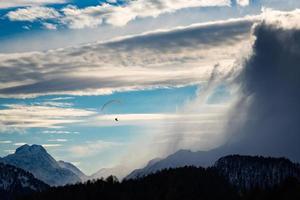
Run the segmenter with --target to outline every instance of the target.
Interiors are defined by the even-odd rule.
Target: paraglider
[[[111,100],[107,102],[102,106],[101,111],[102,113],[105,109],[105,108],[112,104],[116,104],[114,103],[119,104],[123,103],[119,100],[114,100],[116,99],[112,100]],[[115,120],[117,122],[120,120],[116,117]]]

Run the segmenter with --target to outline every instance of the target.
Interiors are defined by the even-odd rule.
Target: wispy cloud
[[[69,140],[65,139],[50,139],[47,141],[52,142],[67,142]]]
[[[23,142],[19,142],[17,143],[12,144],[15,146],[22,146],[28,143]]]
[[[9,140],[2,140],[1,142],[0,140],[0,144],[9,144],[13,142]]]
[[[56,98],[48,99],[48,101],[60,101],[71,100],[75,98],[73,97],[58,97]]]
[[[29,0],[10,0],[8,1],[1,1],[0,4],[0,9],[7,8],[15,7],[32,6],[37,6],[51,4],[57,4],[69,2],[66,0]]]
[[[44,102],[38,102],[31,104],[34,105],[46,106],[57,107],[71,107],[75,104],[66,102],[61,102],[53,101],[55,102],[51,101],[48,101]]]
[[[63,146],[61,145],[63,144],[42,144],[43,147],[46,148],[59,147]]]
[[[82,109],[66,108],[55,107],[41,106],[29,105],[11,104],[6,106],[6,108],[1,110],[0,117],[0,125],[7,129],[14,128],[59,128],[64,124],[80,122],[82,117],[87,117],[95,114],[94,112],[87,110]]]
[[[69,131],[55,130],[45,130],[43,131],[42,132],[42,133],[47,134],[81,134],[79,132],[75,131]]]

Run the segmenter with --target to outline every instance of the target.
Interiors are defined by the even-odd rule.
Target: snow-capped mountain
[[[4,163],[12,165],[25,170],[33,174],[35,177],[52,186],[57,186],[74,183],[82,181],[75,173],[70,170],[66,168],[61,167],[59,163],[49,154],[47,152],[42,146],[38,145],[34,145],[30,146],[26,144],[16,149],[15,153],[7,156],[1,159],[0,161]]]
[[[289,160],[284,158],[275,158],[267,157],[269,158],[254,156],[248,156],[233,155],[229,156],[223,157],[216,162],[214,166],[220,174],[226,178],[231,184],[242,190],[247,190],[257,188],[263,189],[267,189],[273,186],[278,185],[284,181],[289,177],[293,177],[300,180],[300,169],[298,164],[293,163]]]
[[[28,194],[34,192],[38,192],[46,190],[49,186],[43,182],[35,178],[32,174],[14,166],[1,163],[0,164],[0,195],[1,199],[13,199],[11,198],[18,196],[16,195],[21,195]]]
[[[210,165],[208,164],[213,164],[215,161],[212,157],[209,152],[202,151],[194,152],[193,152],[189,150],[180,150],[175,153],[170,155],[167,157],[163,159],[155,159],[150,161],[144,168],[135,170],[128,175],[125,179],[130,179],[144,176],[148,174],[154,173],[157,171],[164,169],[170,168],[174,168],[188,166],[200,166],[205,167]]]

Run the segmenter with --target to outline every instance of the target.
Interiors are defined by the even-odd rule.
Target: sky
[[[263,106],[276,99],[274,106],[278,109],[273,121],[283,118],[287,119],[277,128],[283,132],[288,127],[294,127],[284,145],[276,141],[283,141],[281,137],[276,137],[274,145],[266,152],[273,153],[276,147],[285,147],[293,141],[299,141],[294,132],[298,115],[279,105],[290,103],[295,111],[300,108],[296,105],[298,82],[295,77],[289,77],[298,58],[296,41],[299,27],[300,5],[299,0],[154,0],[84,0],[12,0],[0,3],[0,156],[6,156],[23,144],[42,144],[55,159],[71,162],[90,175],[102,168],[121,166],[129,171],[143,165],[152,158],[165,156],[180,149],[203,150],[211,150],[235,138],[247,138],[254,132],[258,132],[252,127],[259,127],[266,132],[274,132],[269,125],[254,123],[265,116],[274,115],[272,106]],[[271,62],[272,55],[265,55],[269,48],[278,48],[284,53],[272,52],[283,56],[269,66],[288,63],[290,67],[283,68],[277,67],[282,72],[289,70],[284,77],[295,81],[275,82],[282,78],[280,73],[261,67]],[[289,156],[297,160],[298,149],[289,151],[276,151],[278,156]],[[275,94],[271,92],[273,82],[280,91],[289,91]],[[284,51],[286,46],[277,41],[286,41],[294,49]],[[254,145],[259,137],[255,134],[251,140]],[[103,105],[113,100],[111,104],[102,109]],[[289,39],[289,35],[294,35],[295,39]]]

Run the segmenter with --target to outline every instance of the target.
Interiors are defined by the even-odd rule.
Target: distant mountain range
[[[21,169],[13,166],[1,163],[0,164],[0,199],[2,200],[7,199],[11,199],[21,195],[29,194],[33,192],[40,192],[45,190],[49,188],[49,186],[43,182],[35,178],[32,174]]]
[[[213,164],[209,166],[207,166],[207,162],[208,158],[206,152],[194,152],[187,150],[181,150],[163,159],[157,159],[150,161],[146,167],[135,170],[124,179],[135,179],[155,173],[164,169],[184,167],[187,166],[204,167],[213,167],[233,185],[241,189],[249,189],[257,187],[264,189],[276,185],[280,183],[289,177],[294,177],[300,180],[300,169],[299,164],[296,164],[285,158],[276,158],[252,156],[244,156],[234,155],[222,157]]]
[[[287,159],[283,158],[276,158],[253,156],[249,156],[231,155],[222,157],[214,161],[211,157],[210,153],[200,151],[194,152],[187,150],[181,150],[163,159],[158,158],[150,161],[144,168],[135,170],[125,177],[124,181],[139,179],[166,169],[183,167],[187,166],[200,167],[205,167],[213,170],[226,179],[229,184],[240,190],[250,190],[254,188],[258,188],[267,189],[272,187],[281,183],[289,177],[293,177],[300,181],[300,169],[299,164],[294,163]],[[16,149],[15,153],[0,159],[0,197],[6,197],[11,195],[15,190],[17,194],[24,194],[32,192],[46,190],[49,186],[62,186],[68,184],[72,184],[89,180],[94,179],[106,178],[111,175],[125,176],[121,166],[113,168],[108,168],[102,169],[90,176],[86,176],[82,171],[72,164],[64,161],[56,161],[41,145],[24,145]]]
[[[38,179],[46,183],[51,186],[59,186],[67,184],[72,184],[77,182],[81,182],[84,175],[80,170],[73,165],[62,161],[58,162],[49,154],[47,152],[42,146],[38,145],[34,145],[30,146],[26,144],[16,149],[15,153],[7,156],[1,159],[0,158],[0,162],[7,164],[9,164],[22,169],[31,173]]]
[[[194,173],[203,175],[198,178],[210,176],[215,177],[219,176],[227,182],[222,182],[220,186],[232,187],[241,192],[248,191],[258,188],[264,191],[267,191],[285,182],[290,177],[300,181],[300,165],[285,158],[276,158],[257,156],[251,156],[231,155],[222,157],[214,161],[210,160],[211,156],[208,152],[194,152],[187,150],[181,150],[163,159],[158,158],[150,161],[144,168],[135,170],[131,173],[122,181],[122,185],[133,184],[130,188],[137,187],[140,189],[144,189],[139,180],[145,183],[150,191],[154,188],[147,182],[153,178],[144,178],[154,174],[155,179],[164,179],[162,174],[166,174],[170,173],[173,178],[178,179],[176,172],[181,173],[181,170],[169,171],[167,170],[189,166],[194,166],[182,170],[190,176]],[[17,195],[30,194],[34,192],[46,191],[56,191],[54,188],[49,190],[49,186],[62,186],[69,184],[80,183],[75,187],[86,188],[89,192],[88,185],[81,182],[93,179],[89,184],[111,184],[115,180],[108,178],[108,183],[94,181],[101,178],[105,179],[111,175],[122,175],[123,171],[121,166],[113,168],[102,169],[90,176],[87,176],[76,167],[70,163],[63,161],[56,161],[41,145],[24,145],[16,149],[15,153],[0,159],[0,199],[11,199]],[[109,186],[113,191],[115,186]],[[64,186],[59,191],[64,191]],[[208,187],[209,191],[214,189]],[[198,180],[202,183],[205,180]],[[215,163],[210,165],[206,163]],[[73,186],[65,186],[71,188]],[[186,187],[186,191],[190,190]],[[163,173],[159,172],[166,171]]]
[[[170,168],[175,168],[187,166],[203,167],[207,167],[212,165],[215,161],[210,154],[210,152],[201,151],[195,152],[193,152],[189,150],[180,150],[170,155],[163,159],[157,158],[150,161],[145,167],[141,169],[137,169],[130,173],[125,179],[132,179],[154,173],[160,170]]]

